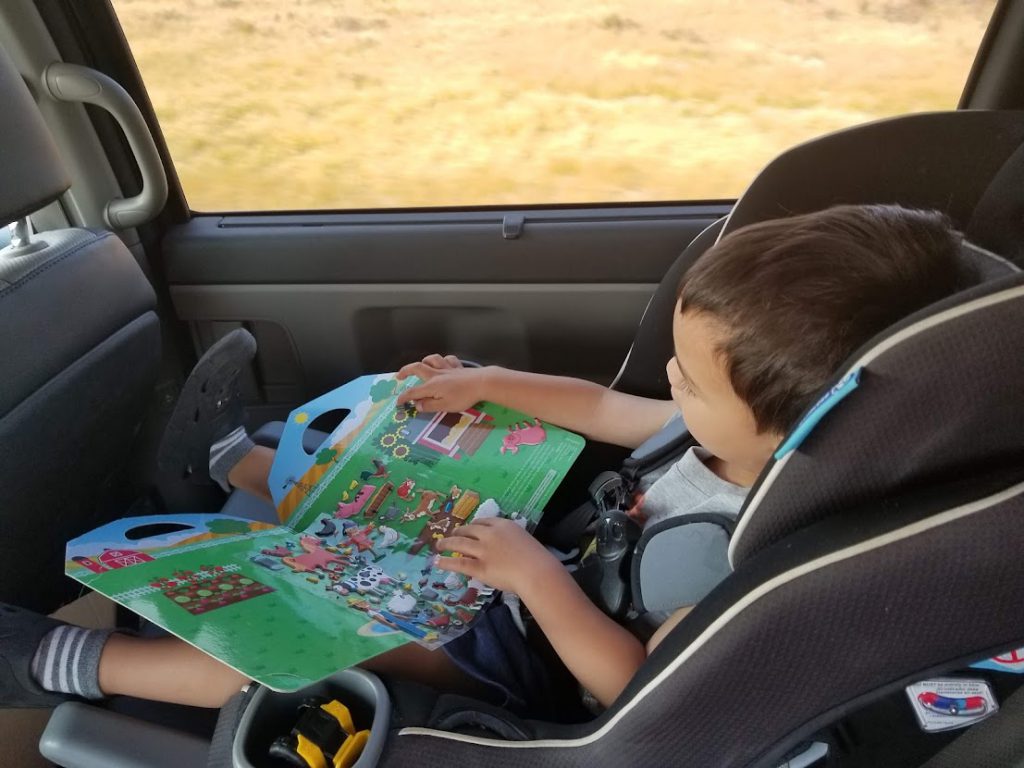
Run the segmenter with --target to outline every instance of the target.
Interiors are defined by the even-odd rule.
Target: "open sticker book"
[[[532,526],[583,446],[583,438],[489,402],[460,413],[424,413],[396,405],[397,395],[416,380],[398,382],[392,374],[361,377],[291,412],[268,479],[281,525],[216,514],[173,514],[117,520],[68,543],[66,573],[274,690],[291,691],[412,640],[433,648],[465,631],[491,598],[491,590],[482,583],[436,567],[436,542],[473,518],[502,515]],[[338,410],[349,413],[312,451],[302,445],[306,430],[322,415]]]

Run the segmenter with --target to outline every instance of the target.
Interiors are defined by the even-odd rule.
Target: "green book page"
[[[66,572],[274,690],[294,690],[412,640],[434,649],[467,629],[492,595],[487,585],[435,568],[436,541],[477,516],[505,515],[533,524],[584,444],[580,437],[494,404],[482,404],[461,414],[428,414],[395,407],[396,385],[369,407],[352,409],[359,423],[340,426],[313,454],[290,452],[284,439],[270,481],[279,480],[278,512],[288,523],[277,527],[215,515],[173,515],[119,521],[70,542]],[[310,403],[290,414],[288,427],[300,430],[313,419]],[[379,395],[384,377],[365,377],[346,386],[357,395],[374,387]],[[169,532],[168,525],[191,527]],[[313,402],[330,402],[331,393]]]
[[[269,527],[202,546],[145,547],[134,544],[121,547],[102,546],[117,543],[107,525],[69,544],[68,574],[271,689],[287,692],[301,688],[347,666],[408,642],[408,637],[348,610],[339,610],[336,598],[310,583],[274,558],[260,553],[284,547],[295,539],[295,533],[285,527]],[[190,525],[201,531],[209,521],[249,523],[237,518],[181,514],[127,519],[111,525],[133,527]],[[85,558],[89,552],[90,568],[70,557]],[[88,547],[89,536],[97,546]],[[98,573],[91,569],[108,568]]]

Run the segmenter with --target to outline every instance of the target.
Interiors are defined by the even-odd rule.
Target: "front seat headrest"
[[[3,170],[3,182],[0,186],[0,225],[13,222],[57,199],[71,184],[56,147],[27,86],[6,52],[0,47],[0,166]]]

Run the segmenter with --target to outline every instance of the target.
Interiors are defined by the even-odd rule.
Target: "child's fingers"
[[[479,561],[466,557],[455,557],[443,556],[437,558],[435,566],[441,570],[457,572],[468,576],[471,578],[478,578],[481,569]]]
[[[401,406],[407,403],[412,402],[419,411],[431,412],[441,410],[441,400],[440,396],[436,394],[436,390],[434,386],[430,384],[425,384],[412,387],[400,394],[396,401],[396,405]]]
[[[457,528],[457,532],[450,538],[459,537],[463,537],[479,541],[481,538],[481,534],[487,534],[481,528],[475,520],[473,522],[463,525]]]
[[[442,355],[434,353],[423,358],[422,362],[427,365],[438,370],[445,370],[459,368],[463,367],[462,363],[456,355]]]
[[[464,536],[453,536],[440,539],[437,543],[437,550],[441,552],[455,552],[470,557],[479,557],[483,548],[478,540]]]
[[[421,362],[437,370],[442,370],[457,367],[461,367],[461,365],[453,365],[449,358],[453,358],[455,356],[443,356],[439,354],[431,354],[424,358]],[[454,358],[456,362],[458,362],[457,358]]]
[[[481,535],[486,536],[492,536],[503,535],[502,532],[510,528],[514,528],[518,531],[521,527],[515,521],[502,517],[489,517],[478,520],[475,519],[468,525],[473,526],[477,526],[477,534],[474,538],[481,538]],[[465,530],[466,526],[464,526],[459,530]]]
[[[399,399],[396,404],[400,406],[410,401],[419,412],[431,413],[445,410],[444,402],[440,396],[433,395],[428,392],[420,391]]]
[[[439,368],[428,365],[421,361],[408,364],[402,367],[399,371],[396,377],[400,380],[412,375],[417,376],[424,381],[428,381],[439,373]]]
[[[403,405],[404,403],[430,396],[426,390],[427,386],[421,384],[410,388],[399,394],[396,403],[399,405]]]

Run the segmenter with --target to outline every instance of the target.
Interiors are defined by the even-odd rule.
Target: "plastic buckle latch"
[[[624,480],[617,472],[605,471],[598,475],[590,485],[588,491],[589,495],[600,514],[613,510],[623,509],[626,498],[626,493]]]

